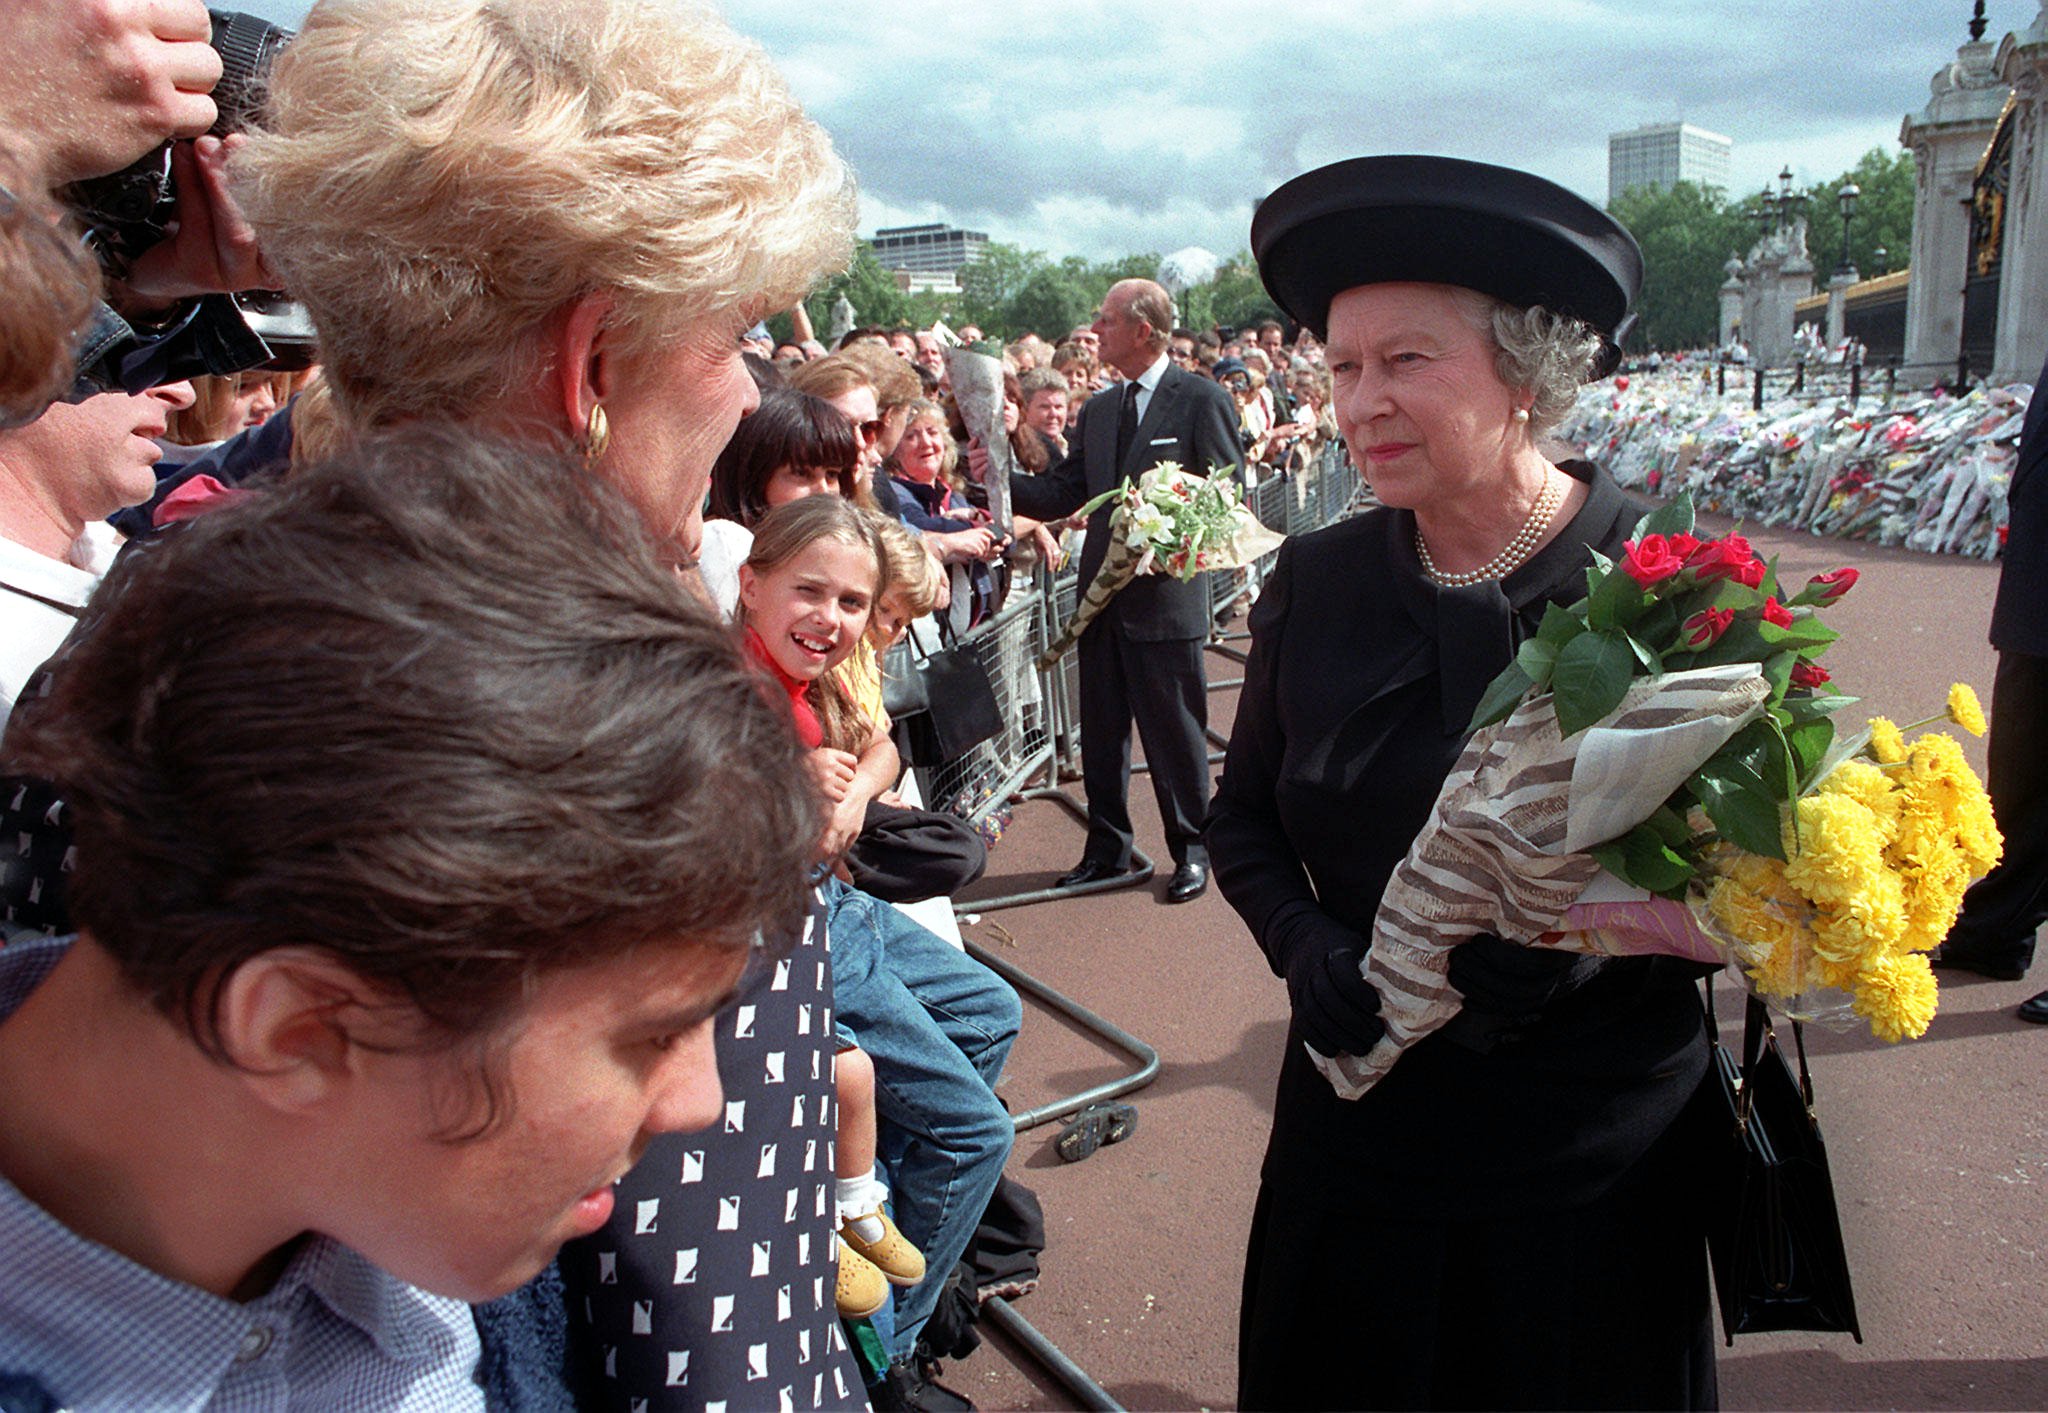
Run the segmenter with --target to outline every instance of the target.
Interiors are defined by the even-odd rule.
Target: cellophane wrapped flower
[[[1952,737],[1932,733],[1912,743],[1881,717],[1853,741],[1837,744],[1831,715],[1851,702],[1813,661],[1838,635],[1817,619],[1855,584],[1853,570],[1818,575],[1791,596],[1741,535],[1699,539],[1685,497],[1645,518],[1617,561],[1596,554],[1585,597],[1568,608],[1554,605],[1480,703],[1471,736],[1428,821],[1384,893],[1362,969],[1380,996],[1387,1035],[1367,1056],[1312,1056],[1340,1096],[1358,1098],[1416,1041],[1452,1018],[1462,1003],[1447,981],[1449,950],[1478,932],[1600,955],[1668,955],[1737,965],[1749,986],[1788,1015],[1852,1025],[1860,1018],[1888,1042],[1925,1033],[1937,995],[1926,955],[1949,931],[1964,890],[1996,861],[2001,846],[1986,795]],[[1961,685],[1951,691],[1947,718],[1969,729],[1982,718],[1973,692]]]
[[[1261,524],[1243,502],[1235,484],[1227,478],[1195,475],[1171,460],[1160,462],[1137,477],[1087,502],[1077,513],[1084,517],[1111,501],[1110,544],[1073,617],[1037,660],[1042,670],[1057,662],[1116,593],[1141,574],[1162,573],[1186,580],[1203,571],[1244,567],[1278,546],[1283,537]]]

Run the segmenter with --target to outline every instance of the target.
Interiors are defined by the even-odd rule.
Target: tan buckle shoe
[[[871,1243],[860,1238],[851,1220],[841,1225],[838,1234],[842,1245],[859,1254],[879,1269],[889,1282],[899,1286],[914,1286],[924,1279],[926,1264],[922,1253],[904,1238],[889,1216],[879,1207],[858,1220],[878,1220],[884,1228],[881,1237]]]
[[[875,1313],[888,1299],[889,1287],[882,1271],[873,1263],[842,1242],[839,1254],[835,1291],[836,1308],[843,1318],[858,1319]]]

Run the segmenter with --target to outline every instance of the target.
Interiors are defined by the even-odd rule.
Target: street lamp
[[[1874,248],[1871,253],[1876,275],[1881,276],[1888,273],[1888,261],[1889,253],[1886,247],[1881,245]]]
[[[1848,274],[1852,268],[1849,257],[1849,239],[1851,223],[1861,190],[1854,182],[1843,184],[1838,193],[1838,203],[1842,221],[1842,240],[1840,257],[1836,274]]]

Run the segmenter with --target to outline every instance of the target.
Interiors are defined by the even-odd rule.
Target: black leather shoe
[[[882,1382],[869,1388],[871,1403],[878,1413],[974,1413],[975,1405],[965,1396],[937,1382],[939,1370],[936,1362],[922,1359],[904,1359],[893,1362],[889,1367]]]
[[[2048,1025],[2048,992],[2044,992],[2029,999],[2018,1007],[2017,1014],[2020,1020],[2032,1023]]]
[[[1053,886],[1057,888],[1071,888],[1102,881],[1126,877],[1131,871],[1128,867],[1085,859],[1079,865],[1056,880]]]
[[[2022,979],[2028,970],[2026,962],[2014,957],[1995,957],[1944,945],[1933,953],[1930,959],[1932,966],[1938,969],[1973,973],[1993,980],[2008,981]]]
[[[1209,871],[1206,865],[1198,863],[1183,863],[1176,868],[1165,895],[1165,901],[1170,904],[1181,904],[1197,898],[1207,891],[1209,880]]]

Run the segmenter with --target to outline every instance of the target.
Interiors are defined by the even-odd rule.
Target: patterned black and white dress
[[[840,1332],[836,1308],[832,988],[822,911],[814,907],[798,944],[783,958],[757,971],[738,1003],[717,1018],[715,1044],[725,1096],[724,1118],[712,1129],[658,1139],[617,1188],[614,1216],[604,1229],[563,1249],[560,1265],[568,1290],[571,1378],[581,1408],[632,1410],[801,1410],[864,1407],[866,1390]]]

